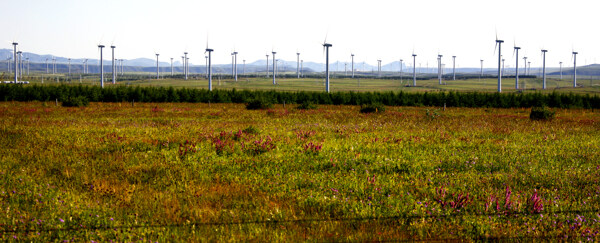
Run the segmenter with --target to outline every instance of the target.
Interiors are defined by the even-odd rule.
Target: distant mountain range
[[[56,58],[56,68],[58,73],[64,73],[68,72],[68,58],[49,55],[42,55],[34,53],[24,52],[22,58],[29,58],[30,64],[30,71],[46,71],[46,61],[50,71],[52,68],[52,59]],[[156,72],[156,60],[148,58],[124,59],[123,66],[125,72]],[[238,73],[247,72],[245,73],[265,72],[267,67],[266,58],[249,63],[247,63],[244,70],[243,64],[238,63]],[[600,64],[591,64],[593,65],[582,66],[577,68],[578,75],[592,75],[596,76],[600,75]],[[7,61],[13,57],[11,49],[0,49],[0,72],[4,72],[9,69]],[[351,63],[347,62],[330,62],[330,71],[339,73],[346,72],[351,73]],[[295,72],[297,67],[296,59],[292,61],[278,60],[278,72]],[[323,72],[325,69],[325,63],[307,62],[303,62],[303,69],[305,73],[316,72]],[[361,62],[356,62],[354,67],[356,71],[364,72],[377,72],[377,67]],[[395,61],[381,66],[383,72],[400,72],[400,61]],[[86,59],[71,59],[71,71],[74,73],[80,73],[83,69],[83,61]],[[231,73],[231,64],[219,64],[213,66],[213,72],[218,73]],[[99,73],[99,59],[88,59],[88,68],[91,73]],[[417,73],[436,73],[437,69],[436,65],[417,67]],[[190,66],[190,73],[205,73],[207,68],[203,65]],[[479,73],[481,68],[457,68],[456,73]],[[160,72],[170,72],[171,63],[166,62],[160,62]],[[181,73],[183,69],[180,61],[173,61],[174,72]],[[489,75],[494,75],[498,70],[494,68],[484,68],[483,73]],[[560,75],[558,68],[548,68],[546,72],[550,75]],[[104,67],[106,72],[111,72],[111,64],[110,59],[105,59]],[[405,61],[402,66],[403,73],[412,73],[412,66],[407,66]],[[573,71],[572,68],[563,68],[563,75],[572,75]],[[505,75],[514,75],[514,69],[510,68],[505,70]],[[536,68],[531,68],[531,74],[535,75],[541,72]],[[272,60],[269,60],[269,70],[272,70]],[[445,68],[446,74],[451,72],[451,68]]]

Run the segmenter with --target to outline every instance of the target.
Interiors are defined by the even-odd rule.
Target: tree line
[[[203,89],[163,87],[117,86],[102,88],[98,86],[78,85],[25,85],[3,84],[0,87],[0,99],[6,101],[62,101],[74,97],[84,97],[91,102],[146,102],[237,103],[246,103],[257,99],[276,104],[299,104],[308,102],[316,104],[347,105],[381,104],[391,106],[433,106],[515,108],[545,106],[559,108],[600,108],[600,96],[596,95],[552,92],[548,93],[533,92],[529,93],[499,93],[477,92],[405,92],[401,91],[375,92],[334,92],[330,93],[309,91],[277,91],[222,89],[210,91]]]

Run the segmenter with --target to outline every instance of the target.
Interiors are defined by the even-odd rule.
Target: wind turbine
[[[383,60],[379,59],[377,60],[378,64],[378,77],[381,77],[381,61]]]
[[[114,53],[116,46],[112,45],[111,44],[112,56],[112,84],[116,84],[116,74],[115,69],[116,65],[115,64],[115,60]]]
[[[528,75],[527,65],[527,61],[528,57],[524,56],[526,57],[523,57],[524,61],[524,71],[525,75]]]
[[[266,54],[266,77],[269,78],[269,64],[268,59],[269,61],[269,56],[270,55]]]
[[[276,83],[276,75],[275,71],[276,67],[276,57],[275,59],[276,52],[272,50],[272,57],[273,65],[272,63],[273,67],[273,85],[277,84]]]
[[[184,62],[183,60],[184,64],[183,63],[184,67],[185,80],[188,80],[188,63],[187,59],[188,60],[187,56],[188,52],[184,52]]]
[[[547,50],[543,49],[541,50],[543,57],[543,74],[542,72],[543,80],[543,89],[546,89],[546,72],[545,59]]]
[[[242,75],[245,75],[245,71],[246,61],[244,58],[243,63],[243,70]]]
[[[156,57],[157,62],[156,60],[157,67],[156,65],[157,69],[156,68],[157,81],[159,78],[159,54],[157,53],[155,53]]]
[[[480,78],[479,76],[480,82],[483,75],[483,61],[485,60],[481,59],[480,61],[481,65],[480,74]]]
[[[576,88],[577,86],[577,76],[576,69],[577,71],[576,66],[576,59],[578,52],[572,51],[572,56],[574,63],[573,81],[573,87]]]
[[[233,54],[234,58],[234,80],[237,81],[238,81],[237,70],[237,56],[238,52],[234,50]]]
[[[47,57],[45,61],[46,65],[46,73],[47,75],[49,71],[47,70],[49,70],[48,65],[48,59]]]
[[[403,59],[398,60],[400,61],[400,80],[402,84],[403,72]]]
[[[103,71],[104,73],[103,64],[103,48],[106,46],[102,45],[98,45],[98,46],[100,53],[100,74],[101,88],[104,88],[104,80]]]
[[[299,56],[300,58],[300,54],[299,52],[295,53],[297,54],[297,77],[299,80],[300,76],[300,61]]]
[[[70,82],[71,72],[71,58],[68,58],[68,76]]]
[[[14,69],[15,67],[14,80],[15,85],[18,81],[18,77],[17,56],[17,47],[18,43],[17,42],[13,42],[12,44],[14,48],[14,58],[15,64]]]
[[[211,60],[211,54],[214,50],[209,48],[208,45],[208,37],[207,39],[207,43],[205,51],[205,55],[207,51],[208,53],[208,87],[209,91],[212,91],[212,77]]]
[[[559,67],[560,73],[560,80],[564,79],[563,78],[562,70],[562,66],[563,62],[561,62],[563,61],[559,62],[560,69]]]
[[[442,67],[441,60],[443,56],[444,55],[438,54],[438,77],[439,85],[442,85]]]
[[[500,92],[502,91],[501,84],[502,77],[501,74],[501,63],[502,59],[501,50],[501,44],[505,41],[501,40],[498,40],[496,36],[496,44],[498,48],[498,89],[497,87],[498,92]]]
[[[351,65],[352,73],[352,78],[354,78],[354,56],[356,55],[352,54],[351,55],[351,63],[352,61]]]
[[[29,58],[29,57],[26,58],[27,66],[27,75],[29,75],[30,66],[29,63],[30,65]]]
[[[414,54],[414,50],[412,56],[413,58],[413,87],[416,87],[416,56],[418,55]]]
[[[455,62],[456,56],[452,56],[453,60],[453,81],[457,80],[456,79],[455,73],[456,75],[455,70]]]
[[[333,45],[326,42],[327,36],[323,44],[324,49],[326,53],[326,92],[329,93],[330,91],[330,87],[329,70],[329,48]]]
[[[516,58],[515,73],[515,89],[518,90],[519,88],[519,69],[518,71],[519,66],[518,64],[519,58],[518,54],[519,54],[520,47],[514,46],[514,49],[513,54],[517,53],[516,54]]]
[[[54,57],[52,58],[53,64],[53,74],[57,73],[56,72],[56,58]],[[103,45],[102,47],[104,47]]]
[[[182,60],[182,71],[184,75],[184,79],[185,77],[185,71],[186,73],[185,69],[186,71],[185,62],[186,58],[185,56],[181,56]]]

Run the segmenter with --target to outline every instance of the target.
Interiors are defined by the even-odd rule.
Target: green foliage
[[[385,112],[385,107],[383,104],[379,103],[373,103],[371,104],[361,105],[360,113],[381,113]]]
[[[74,85],[14,85],[0,84],[0,100],[9,101],[51,101],[65,97],[82,96],[87,97],[90,102],[130,102],[134,100],[138,102],[145,102],[236,103],[243,103],[264,104],[280,104],[284,102],[301,104],[308,103],[324,105],[357,105],[375,103],[380,103],[387,106],[432,106],[441,107],[445,103],[447,107],[479,107],[502,108],[521,108],[539,106],[544,106],[560,108],[600,108],[600,96],[553,92],[549,94],[537,93],[497,93],[475,92],[390,92],[334,92],[330,93],[306,91],[285,91],[245,90],[239,91],[235,89],[230,90],[218,89],[211,91],[205,89],[125,86],[111,86],[103,88],[96,86]]]
[[[541,106],[543,107],[532,107],[530,114],[530,119],[533,120],[552,120],[555,116],[555,112],[551,110],[547,107],[545,106]]]
[[[89,101],[87,97],[83,96],[77,96],[73,97],[68,97],[62,102],[62,106],[65,107],[86,107],[89,105]]]
[[[259,110],[271,108],[273,107],[273,104],[263,99],[257,98],[256,99],[250,100],[246,105],[246,109],[251,110]]]
[[[260,134],[260,130],[253,126],[249,126],[241,131],[243,132],[243,133],[256,135]]]
[[[425,117],[431,120],[433,120],[441,116],[439,112],[439,109],[426,109],[425,113]]]
[[[316,109],[318,108],[317,105],[309,101],[305,101],[300,104],[300,105],[295,108],[300,109],[306,110],[310,109]]]

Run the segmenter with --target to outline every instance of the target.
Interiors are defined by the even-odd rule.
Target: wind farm
[[[493,5],[477,1],[316,1],[207,1],[109,0],[100,2],[31,0],[4,2],[0,54],[0,240],[4,242],[255,242],[504,241],[509,242],[600,241],[600,188],[600,74],[598,34],[589,27],[597,15],[594,3],[576,0],[566,3],[507,0]]]

